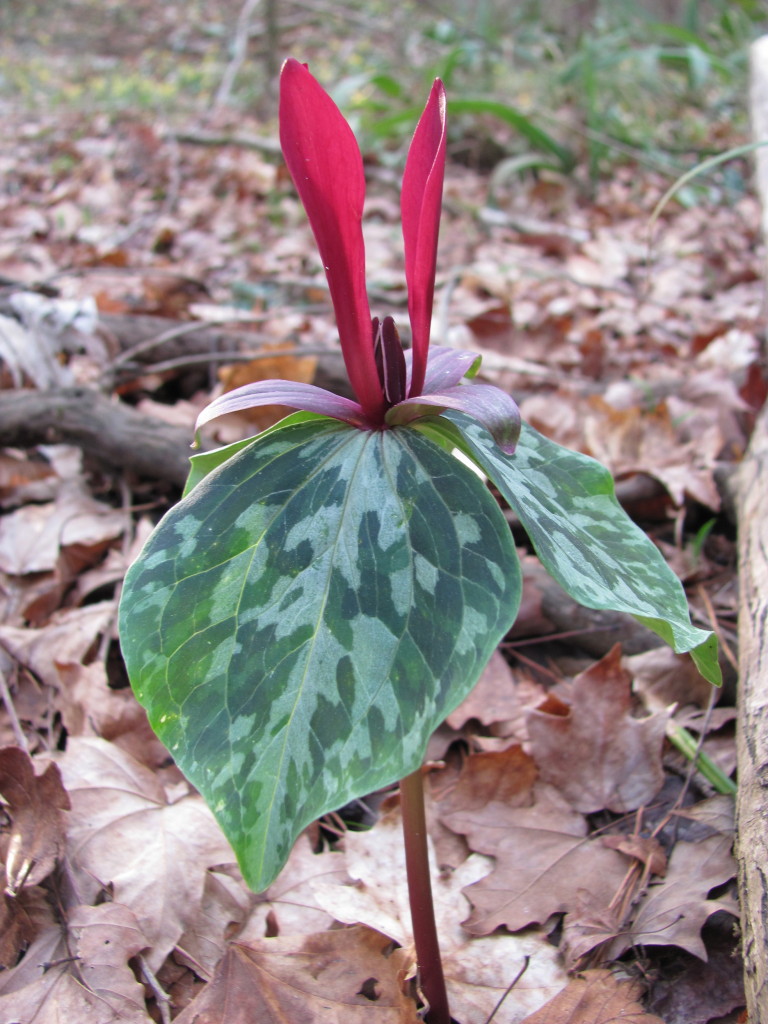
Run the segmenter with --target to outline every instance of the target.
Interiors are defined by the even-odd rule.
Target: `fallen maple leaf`
[[[464,890],[473,907],[472,915],[463,923],[466,929],[475,935],[487,935],[503,924],[512,931],[518,931],[534,924],[543,924],[553,913],[567,913],[575,908],[580,889],[595,893],[601,906],[606,906],[623,881],[628,865],[627,859],[596,840],[584,838],[584,820],[577,824],[570,814],[540,804],[531,808],[520,808],[514,811],[519,824],[506,824],[501,828],[492,823],[494,811],[501,811],[502,805],[489,804],[480,815],[470,811],[447,815],[445,821],[450,827],[466,835],[471,848],[494,856],[496,860],[492,871]]]
[[[400,982],[404,957],[403,951],[395,949],[390,939],[366,927],[359,926],[302,936],[269,938],[247,944],[239,942],[232,943],[208,986],[176,1019],[177,1024],[291,1024],[419,1024],[415,1001],[402,993]]]
[[[146,961],[156,971],[184,933],[193,926],[201,910],[208,867],[233,862],[234,857],[211,812],[197,794],[191,794],[185,784],[183,794],[167,794],[158,776],[113,744],[94,738],[73,738],[59,761],[72,806],[68,824],[68,855],[72,876],[83,900],[93,901],[102,887],[112,892],[115,900],[133,910],[150,947]]]
[[[6,892],[14,897],[23,886],[32,886],[43,880],[53,868],[64,847],[65,825],[63,812],[70,809],[69,798],[62,784],[60,772],[56,764],[49,764],[41,774],[36,774],[34,765],[28,754],[19,748],[12,747],[0,750],[0,793],[7,803],[12,824],[9,843],[5,861]]]
[[[606,656],[574,679],[571,701],[567,704],[550,695],[542,708],[527,712],[531,751],[543,780],[556,786],[575,809],[586,814],[605,809],[620,813],[634,810],[651,800],[664,783],[661,756],[668,714],[661,711],[639,721],[631,716],[630,676],[621,668],[621,649],[617,644]]]
[[[489,859],[474,854],[452,873],[437,874],[430,848],[436,921],[442,951],[444,971],[452,1013],[459,1024],[484,1024],[528,959],[528,968],[494,1015],[494,1024],[519,1024],[524,1015],[539,1006],[562,986],[566,978],[556,951],[542,932],[531,930],[521,937],[499,933],[480,938],[469,936],[460,922],[469,909],[462,890],[490,870]],[[412,934],[399,809],[394,809],[366,833],[348,833],[345,839],[347,872],[354,881],[351,885],[318,884],[314,887],[318,903],[343,923],[361,922],[393,938],[410,951],[410,960],[413,965]]]
[[[639,1001],[642,990],[638,982],[620,978],[606,970],[591,970],[571,979],[566,988],[539,1010],[525,1019],[521,1024],[615,1024],[620,1021],[624,1024],[665,1024],[660,1018],[645,1011]]]

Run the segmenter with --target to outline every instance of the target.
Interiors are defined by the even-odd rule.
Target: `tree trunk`
[[[738,753],[739,787],[737,802],[737,846],[746,998],[749,1022],[768,1024],[768,515],[768,404],[759,415],[747,454],[738,474],[739,572],[739,650]],[[753,42],[750,53],[750,109],[753,139],[758,142],[768,142],[768,35]],[[761,199],[763,236],[768,240],[768,147],[755,150],[756,186]]]
[[[768,1024],[768,830],[768,515],[768,404],[761,413],[740,473],[739,560],[740,609],[739,624],[739,670],[740,682],[738,732],[739,790],[737,804],[737,848],[745,972],[745,983],[749,1020],[755,1024]]]

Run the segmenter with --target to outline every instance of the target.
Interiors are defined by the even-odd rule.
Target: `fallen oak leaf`
[[[403,993],[400,982],[404,964],[404,952],[394,948],[390,939],[364,925],[301,936],[267,938],[249,943],[233,942],[218,967],[214,978],[175,1020],[176,1024],[303,1024],[420,1024],[415,1001]]]
[[[543,780],[556,786],[576,810],[586,813],[607,809],[617,813],[632,811],[652,800],[663,784],[662,750],[668,714],[660,711],[639,721],[631,715],[630,677],[621,665],[621,648],[617,644],[606,656],[574,679],[571,702],[567,704],[550,695],[542,708],[530,710],[527,717],[531,752]]]
[[[63,786],[58,766],[50,762],[41,774],[36,774],[34,764],[26,752],[16,747],[0,749],[0,795],[7,803],[12,825],[5,866],[7,894],[14,897],[23,886],[33,886],[47,877],[64,849],[65,839],[65,824],[63,812],[70,810],[70,800]]]

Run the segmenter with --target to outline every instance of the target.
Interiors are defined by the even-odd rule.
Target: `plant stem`
[[[435,922],[429,866],[423,785],[421,769],[403,778],[400,783],[400,792],[408,887],[419,977],[421,990],[430,1006],[425,1019],[429,1024],[450,1024],[451,1020]]]
[[[699,771],[719,793],[729,795],[736,795],[738,786],[700,749],[700,745],[689,731],[670,720],[667,725],[667,736],[674,746],[690,760],[694,762],[696,767]]]

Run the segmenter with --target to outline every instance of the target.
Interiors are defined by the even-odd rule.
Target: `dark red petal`
[[[281,405],[329,416],[362,428],[367,426],[365,415],[359,404],[310,384],[280,380],[266,380],[242,386],[218,397],[203,410],[198,417],[195,430],[219,416],[229,413],[264,405]]]
[[[410,396],[419,396],[424,383],[434,292],[437,246],[446,153],[446,97],[442,82],[436,80],[416,129],[409,151],[402,185],[401,208],[405,255],[405,271],[408,290],[408,304],[412,331],[413,365]]]
[[[404,352],[394,320],[391,316],[386,316],[379,327],[378,317],[373,319],[375,356],[381,384],[388,404],[394,405],[406,398],[406,364]]]
[[[362,227],[365,181],[361,155],[352,131],[335,104],[303,64],[290,58],[283,66],[280,83],[280,140],[286,162],[309,219],[326,273],[337,321],[343,355],[352,386],[368,417],[374,421],[383,415],[384,402],[378,380],[371,341],[371,320],[365,282],[365,259]]]

